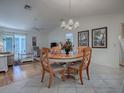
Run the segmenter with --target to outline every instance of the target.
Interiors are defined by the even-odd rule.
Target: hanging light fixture
[[[71,0],[69,0],[69,20],[70,21],[66,22],[63,20],[62,19],[61,26],[62,28],[66,30],[69,30],[70,31],[79,27],[79,22],[78,21],[74,21],[71,17]]]

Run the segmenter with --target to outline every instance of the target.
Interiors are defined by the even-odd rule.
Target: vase
[[[70,50],[68,49],[69,50],[65,50],[67,56],[69,54]]]

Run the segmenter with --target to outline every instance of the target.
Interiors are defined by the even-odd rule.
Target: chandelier
[[[63,20],[62,19],[61,26],[62,28],[66,30],[69,30],[70,31],[79,27],[79,22],[78,21],[74,21],[71,17],[71,0],[69,0],[69,18],[68,22],[66,22]]]

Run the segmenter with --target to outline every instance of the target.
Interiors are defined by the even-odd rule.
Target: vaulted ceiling
[[[60,21],[63,19],[67,20],[69,13],[69,0],[0,0],[0,26],[10,28],[20,29],[25,30],[31,29],[42,30],[46,30],[55,28],[60,25]],[[71,8],[72,13],[73,14],[71,14],[73,18],[79,18],[87,16],[91,16],[98,15],[107,14],[124,13],[124,0],[72,0],[72,10]],[[25,4],[28,4],[33,8],[29,9],[24,9]]]

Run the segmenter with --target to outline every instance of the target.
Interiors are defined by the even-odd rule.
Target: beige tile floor
[[[95,64],[91,64],[91,71],[90,69],[91,80],[87,80],[85,71],[84,74],[83,78],[84,82],[84,85],[80,85],[80,84],[79,80],[70,79],[66,79],[65,82],[62,81],[58,78],[55,79],[53,85],[52,83],[52,87],[49,89],[47,88],[47,84],[48,76],[46,75],[43,83],[40,82],[40,73],[38,73],[29,77],[22,79],[24,80],[19,80],[9,84],[2,87],[0,87],[0,93],[124,93],[124,67],[116,68],[112,68],[104,66],[102,66]],[[27,70],[29,69],[24,69]],[[35,66],[37,66],[36,64]]]

